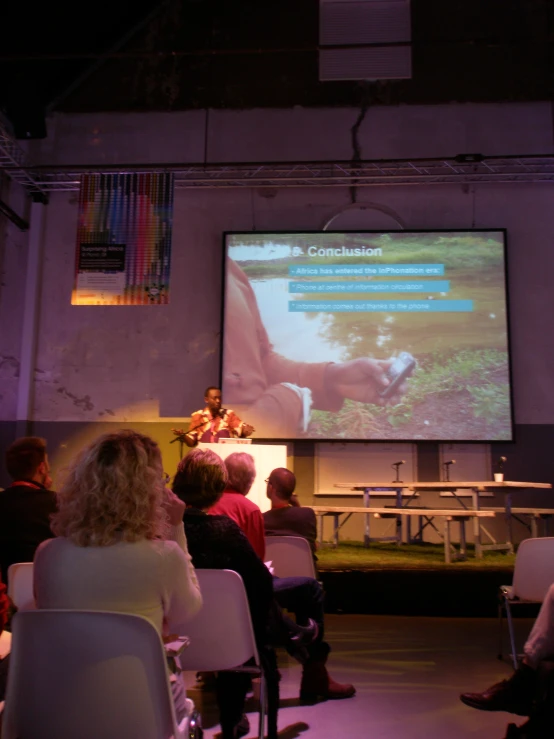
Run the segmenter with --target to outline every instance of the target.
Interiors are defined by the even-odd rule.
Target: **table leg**
[[[450,564],[451,562],[451,555],[450,532],[450,521],[445,517],[444,526],[444,551],[445,563]]]
[[[538,527],[537,520],[536,516],[532,514],[531,517],[531,538],[538,538]]]
[[[466,521],[462,519],[459,521],[460,527],[460,559],[467,560],[467,553],[466,530]]]
[[[318,538],[320,547],[324,546],[323,545],[323,520],[324,518],[323,514],[318,514]]]
[[[481,525],[479,517],[473,517],[474,545],[475,543],[475,556],[480,559],[483,558],[483,553],[481,537]],[[473,510],[480,510],[480,506],[479,491],[473,488],[472,493]]]
[[[514,551],[513,538],[513,530],[512,507],[512,493],[508,491],[505,495],[505,506],[506,520],[508,535],[508,542],[510,546],[510,552],[513,553]]]
[[[369,548],[370,540],[370,514],[364,514],[365,521],[364,532],[364,546]],[[364,503],[364,507],[369,508],[370,504],[370,488],[365,488],[363,495]]]
[[[410,543],[410,535],[409,522],[410,516],[401,516],[402,527],[401,534],[402,538],[402,542]]]
[[[333,515],[333,544],[334,548],[338,548],[339,538],[339,514],[335,513]]]
[[[396,542],[398,546],[402,545],[402,516],[397,514],[396,519],[396,526],[395,530],[396,538]]]
[[[400,516],[397,516],[396,521],[396,529],[395,529],[397,545],[401,545],[403,541],[402,532],[402,520]],[[401,509],[402,505],[402,488],[396,488],[396,507]]]

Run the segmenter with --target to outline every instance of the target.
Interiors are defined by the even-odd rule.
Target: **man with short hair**
[[[206,407],[192,414],[189,428],[184,438],[186,445],[193,448],[199,442],[218,443],[220,438],[245,438],[249,436],[255,431],[254,427],[244,422],[230,409],[222,408],[221,390],[213,385],[206,389],[204,399]]]
[[[267,496],[271,502],[271,509],[263,514],[266,536],[298,536],[306,539],[309,543],[315,560],[317,530],[316,517],[312,508],[300,506],[294,494],[296,483],[295,475],[286,468],[276,468],[271,473],[267,481]]]
[[[2,580],[7,583],[7,570],[11,564],[21,562],[32,562],[38,545],[54,536],[50,528],[50,516],[57,510],[55,493],[49,489],[52,483],[45,440],[38,437],[22,437],[14,442],[8,447],[5,457],[7,471],[13,481],[10,487],[0,494],[0,565]]]
[[[265,555],[265,545],[264,522],[260,508],[246,497],[253,484],[256,474],[254,459],[249,453],[237,452],[229,455],[224,461],[228,476],[228,481],[222,496],[219,500],[208,512],[213,515],[224,515],[234,520],[244,532],[257,555],[263,562]]]

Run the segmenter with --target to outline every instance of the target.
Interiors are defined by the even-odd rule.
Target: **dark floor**
[[[492,619],[430,618],[402,616],[330,615],[326,617],[327,637],[334,649],[328,664],[334,679],[355,684],[358,695],[348,700],[322,702],[315,706],[298,705],[300,667],[281,654],[281,706],[279,714],[280,738],[287,739],[316,737],[320,739],[483,739],[501,739],[509,722],[523,723],[524,719],[504,714],[483,713],[464,706],[458,699],[459,692],[483,689],[512,673],[510,664],[497,661],[497,621]],[[213,739],[219,732],[213,694],[191,688],[189,694],[203,714],[206,739]],[[529,631],[533,620],[518,618],[516,627],[522,644]],[[256,738],[257,714],[254,702],[248,707],[251,726],[249,739]],[[194,676],[189,675],[188,686],[194,685]]]

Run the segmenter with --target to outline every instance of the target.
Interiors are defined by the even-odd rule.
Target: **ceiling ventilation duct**
[[[411,78],[411,33],[410,0],[320,0],[319,11],[319,81],[407,79]]]

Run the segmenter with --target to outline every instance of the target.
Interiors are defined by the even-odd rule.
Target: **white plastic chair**
[[[511,586],[504,585],[500,587],[498,612],[499,616],[499,645],[498,658],[503,659],[502,632],[502,622],[504,610],[506,612],[513,663],[515,670],[518,665],[518,655],[516,649],[511,607],[519,604],[542,603],[549,588],[554,581],[554,537],[526,539],[519,546],[514,567],[513,582]]]
[[[8,569],[8,584],[7,593],[18,610],[33,610],[36,608],[34,596],[33,579],[33,562],[26,563],[16,563],[11,565]]]
[[[317,575],[310,545],[305,538],[293,536],[267,536],[266,541],[266,560],[271,560],[275,576],[280,577],[308,577],[317,579]]]
[[[34,739],[121,739],[128,736],[143,739],[188,739],[196,736],[192,701],[188,701],[188,715],[177,725],[163,646],[155,627],[147,619],[135,615],[106,612],[54,610],[36,610],[16,613],[14,623],[11,660],[3,719],[3,739],[30,737]]]
[[[178,658],[183,670],[202,672],[226,671],[247,672],[260,677],[259,739],[263,739],[264,735],[266,692],[266,683],[255,640],[248,601],[241,576],[236,572],[229,570],[196,569],[204,603],[199,613],[186,624],[187,634],[190,638],[190,645]],[[254,665],[245,667],[245,663],[253,658]]]

